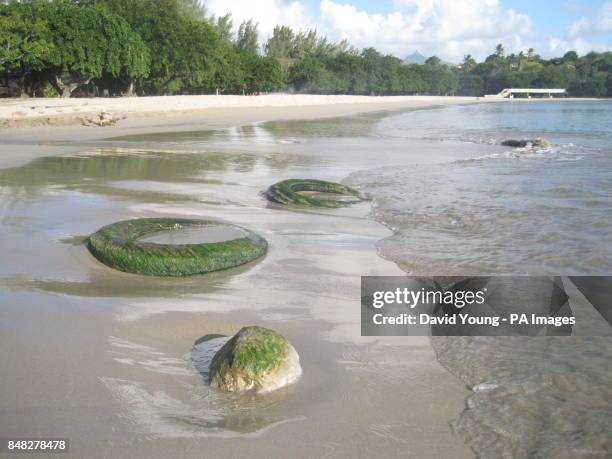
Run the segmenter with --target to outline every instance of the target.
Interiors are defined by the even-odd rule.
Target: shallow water
[[[381,254],[399,264],[407,272],[419,275],[529,274],[536,275],[610,275],[612,271],[612,131],[612,102],[565,103],[554,102],[497,104],[428,110],[388,117],[377,124],[374,134],[381,138],[430,139],[444,144],[450,140],[476,145],[494,145],[504,139],[546,137],[553,143],[549,149],[506,149],[442,164],[384,168],[353,173],[350,182],[375,196],[373,215],[396,233],[378,244]],[[481,457],[605,457],[612,451],[612,366],[612,339],[574,336],[566,338],[431,338],[439,359],[449,370],[463,379],[473,391],[463,414],[453,423],[454,429]]]
[[[361,138],[341,136],[352,120],[311,124],[313,130],[326,129],[330,137],[302,135],[296,122],[257,127],[268,134],[254,138],[248,129],[236,129],[237,142],[211,141],[207,135],[181,133],[128,140],[84,143],[81,153],[37,159],[24,166],[0,169],[0,179],[3,261],[0,265],[0,360],[4,366],[0,404],[0,428],[5,436],[24,436],[32,432],[71,438],[71,457],[184,457],[201,452],[230,458],[248,450],[252,457],[272,457],[284,450],[303,456],[360,456],[383,452],[388,456],[403,456],[408,447],[413,456],[469,456],[469,449],[451,434],[448,423],[461,410],[465,389],[436,362],[426,339],[383,342],[359,337],[359,275],[399,275],[400,269],[376,255],[375,243],[392,233],[368,217],[370,203],[364,202],[342,209],[289,209],[267,202],[261,194],[270,184],[292,177],[341,180],[350,172],[377,166],[381,161],[370,152],[382,146],[366,134],[380,117],[354,119]],[[266,258],[231,270],[183,279],[160,279],[117,272],[97,262],[82,244],[87,236],[106,224],[130,218],[161,217],[211,218],[234,223],[264,236],[270,244]],[[244,325],[266,325],[287,336],[299,352],[304,373],[297,385],[263,396],[227,396],[209,388],[192,348],[203,336],[211,334],[233,335]],[[451,147],[435,158],[406,154],[403,142],[391,142],[380,151],[399,163],[443,161],[468,155]],[[420,397],[402,391],[406,384],[413,385]]]
[[[593,456],[610,447],[610,341],[604,338],[478,339],[436,338],[433,343],[441,363],[473,390],[461,416],[465,388],[434,361],[427,339],[366,340],[359,337],[359,275],[402,275],[390,259],[407,272],[423,275],[520,274],[611,274],[609,130],[602,121],[610,109],[610,103],[542,104],[492,104],[309,121],[279,121],[229,129],[131,136],[84,145],[82,154],[37,159],[24,166],[0,170],[2,243],[4,263],[0,263],[0,354],[4,366],[0,412],[3,433],[22,436],[33,431],[71,437],[74,457],[184,455],[204,450],[215,455],[235,456],[248,447],[253,457],[272,457],[281,448],[299,455],[421,457],[467,457],[470,451],[449,434],[448,423],[481,456]],[[125,218],[146,217],[218,218],[258,232],[271,243],[265,259],[230,271],[186,279],[155,279],[115,272],[96,262],[80,242],[99,227]],[[288,336],[300,354],[304,375],[296,386],[266,398],[224,397],[205,386],[193,346],[207,334],[231,335],[248,323],[269,326]],[[290,210],[269,203],[259,194],[275,181],[294,177],[341,180],[350,175],[349,182],[374,197],[372,214],[396,234],[368,218],[370,202],[342,209]],[[504,138],[544,135],[554,143],[548,151],[514,150],[493,145]]]
[[[228,241],[245,237],[247,233],[243,229],[228,225],[209,225],[204,227],[186,228],[150,235],[139,239],[139,241],[144,242],[160,244],[170,244],[174,245],[181,244],[191,244],[212,243]]]

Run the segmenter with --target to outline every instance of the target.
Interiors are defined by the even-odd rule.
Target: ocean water
[[[532,103],[519,102],[510,104],[472,105],[411,112],[385,118],[375,126],[372,135],[385,139],[430,138],[442,143],[450,140],[476,144],[496,144],[505,139],[544,137],[551,141],[551,148],[495,149],[480,156],[432,165],[392,166],[353,174],[350,181],[375,196],[374,216],[395,231],[395,236],[380,243],[381,251],[408,272],[423,275],[520,274],[551,275],[612,274],[612,119],[612,102]]]
[[[417,275],[526,274],[538,275],[611,275],[612,267],[612,101],[591,102],[538,102],[463,106],[417,111],[386,117],[376,124],[371,135],[384,139],[429,139],[443,145],[450,141],[470,145],[491,145],[490,153],[442,163],[379,168],[351,174],[349,181],[374,197],[373,216],[393,230],[395,235],[379,242],[380,255],[397,263],[406,272]],[[431,340],[440,362],[450,371],[461,378],[472,391],[463,413],[453,423],[453,429],[481,457],[610,457],[612,445],[612,338],[576,337],[435,337]],[[504,139],[545,137],[552,143],[548,149],[493,147]]]

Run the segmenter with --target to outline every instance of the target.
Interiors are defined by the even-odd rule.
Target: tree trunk
[[[85,84],[88,84],[91,78],[87,78],[81,79],[76,82],[67,83],[67,84],[63,82],[60,76],[55,75],[51,83],[56,89],[62,98],[67,98],[71,97],[72,93],[81,86]]]
[[[130,96],[135,96],[135,85],[134,80],[130,78],[127,90],[126,91],[126,96],[132,97]]]

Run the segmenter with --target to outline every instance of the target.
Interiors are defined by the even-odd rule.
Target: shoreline
[[[119,118],[148,118],[197,116],[212,110],[234,110],[247,109],[251,110],[288,109],[297,109],[335,107],[334,112],[350,113],[363,110],[420,107],[431,105],[482,102],[489,102],[474,97],[436,96],[373,96],[272,94],[256,96],[226,96],[204,95],[130,97],[118,98],[80,98],[0,99],[0,128],[21,128],[47,126],[81,125],[86,117],[104,112],[108,112]],[[117,124],[121,124],[125,120],[119,119]]]
[[[38,157],[68,154],[98,146],[109,147],[109,142],[100,142],[106,139],[120,136],[172,132],[198,131],[222,129],[272,121],[307,120],[341,117],[380,112],[388,112],[490,102],[469,97],[421,96],[375,97],[361,96],[280,96],[162,96],[154,98],[92,99],[77,98],[73,99],[0,99],[0,168],[20,166]],[[82,125],[81,119],[85,112],[74,115],[32,115],[6,123],[6,115],[18,107],[26,107],[34,101],[41,103],[63,101],[68,104],[86,106],[90,99],[100,103],[118,103],[128,105],[132,102],[147,99],[145,106],[155,100],[180,100],[186,103],[195,98],[202,104],[220,104],[217,108],[209,106],[196,110],[185,111],[181,109],[160,111],[134,111],[125,119],[120,120],[114,125],[102,127]],[[225,97],[239,99],[244,104],[260,101],[258,106],[222,106]],[[272,97],[276,104],[264,105],[265,100]]]
[[[363,397],[380,408],[370,415],[371,433],[344,452],[354,452],[379,448],[391,455],[401,455],[409,438],[412,452],[419,455],[471,457],[469,448],[449,429],[449,423],[459,415],[469,394],[462,382],[439,363],[428,339],[359,338],[358,326],[351,312],[361,275],[404,275],[403,271],[393,262],[380,256],[375,245],[391,231],[370,216],[370,204],[331,212],[280,212],[261,202],[255,191],[286,173],[284,166],[267,176],[254,176],[236,188],[231,168],[221,176],[220,194],[231,194],[225,205],[209,205],[207,192],[176,177],[163,184],[163,192],[190,195],[204,193],[206,201],[150,201],[146,193],[153,177],[114,176],[112,171],[104,171],[120,191],[123,180],[128,203],[113,203],[113,193],[94,191],[105,202],[99,214],[87,199],[69,190],[62,212],[70,223],[63,231],[85,234],[109,221],[140,215],[209,215],[261,230],[273,247],[263,263],[237,274],[224,272],[204,287],[188,284],[186,299],[180,284],[133,278],[134,285],[124,286],[124,276],[94,262],[77,246],[68,251],[54,243],[40,248],[39,256],[60,273],[34,274],[35,291],[47,297],[50,309],[72,320],[86,333],[94,332],[78,309],[91,296],[104,307],[94,312],[105,326],[94,334],[96,340],[111,338],[108,345],[84,346],[84,355],[97,355],[101,362],[90,368],[93,377],[100,373],[105,388],[91,383],[87,390],[76,380],[72,389],[85,404],[85,399],[110,405],[102,411],[104,417],[126,416],[132,424],[145,426],[153,437],[169,428],[166,409],[180,410],[187,418],[206,414],[193,408],[193,401],[176,388],[169,389],[170,406],[158,406],[148,393],[166,390],[165,374],[176,370],[160,362],[160,374],[126,371],[123,360],[147,365],[160,353],[177,360],[200,334],[219,332],[233,333],[245,322],[272,325],[295,342],[304,361],[305,374],[294,395],[278,406],[281,417],[296,420],[246,437],[252,439],[255,456],[264,455],[269,442],[300,450],[308,445],[290,441],[303,431],[302,417],[316,419],[329,410],[351,419],[360,416],[359,404],[345,402]],[[12,160],[6,152],[21,148],[20,162],[44,156],[59,156],[100,147],[98,140],[120,134],[204,129],[248,124],[248,119],[321,119],[321,108],[315,105],[314,110],[299,108],[271,108],[253,113],[229,108],[222,119],[212,113],[187,116],[188,124],[151,126],[148,118],[138,118],[128,126],[25,129],[0,141],[0,163],[3,168]],[[333,170],[321,168],[317,148],[300,144],[276,146],[278,157],[303,155],[311,174],[321,174],[330,179],[346,178],[353,170],[377,164],[366,144],[352,156],[348,171],[341,161]],[[153,440],[126,450],[134,453],[197,447],[202,438],[199,434],[186,440],[178,428],[179,439]],[[67,360],[66,376],[88,367],[88,363],[74,358],[71,348],[57,345],[54,358]],[[26,284],[7,295],[24,317],[43,315],[45,307],[21,303],[19,289],[33,290]],[[342,110],[359,108],[361,113],[385,110],[379,106],[328,106],[323,115],[343,117]],[[26,364],[7,382],[6,392],[17,394],[24,383],[18,375],[36,373]],[[66,397],[60,377],[46,383],[47,395],[59,400]],[[236,447],[223,438],[205,437],[213,451],[230,452]],[[351,438],[357,433],[349,424],[340,428],[328,425],[331,436]],[[107,432],[103,426],[84,436],[96,447]],[[240,154],[221,151],[217,159],[241,166]],[[191,374],[180,381],[198,392],[208,390]],[[416,386],[413,390],[390,397],[398,380]],[[425,156],[438,147],[435,143],[410,143]],[[263,166],[271,154],[243,148]],[[24,346],[19,336],[6,337],[5,350]],[[39,229],[41,243],[57,236],[43,224]],[[277,319],[272,322],[266,316],[289,316],[308,317],[308,322]],[[14,434],[29,423],[25,415],[15,420]],[[240,305],[239,299],[250,297],[254,289],[259,292],[252,305]],[[116,363],[103,358],[104,353],[115,354],[120,351],[124,354]],[[95,156],[65,158],[84,165]],[[88,185],[78,180],[73,189],[87,194]],[[47,414],[34,424],[43,430],[52,413]],[[199,149],[214,156],[215,145]],[[67,312],[60,298],[71,298]],[[183,296],[164,290],[172,285]],[[404,155],[403,147],[393,154],[396,159]],[[110,152],[118,147],[113,144],[104,144]],[[29,261],[19,267],[27,273]],[[322,287],[330,291],[313,296]],[[362,377],[377,383],[362,384]],[[115,431],[126,429],[120,422]],[[226,282],[232,287],[219,289]],[[131,435],[121,434],[127,442]]]
[[[86,126],[86,119],[104,112],[111,113],[117,120],[118,125],[130,124],[129,120],[166,118],[170,119],[191,118],[201,115],[211,115],[207,112],[253,110],[262,111],[279,109],[314,111],[318,108],[328,112],[332,106],[334,114],[341,115],[377,110],[385,110],[471,103],[485,103],[516,102],[520,103],[550,101],[552,99],[510,99],[458,96],[364,96],[342,95],[270,94],[256,96],[210,95],[156,96],[109,98],[62,98],[0,99],[0,130],[30,128],[38,128],[46,126],[70,126],[79,125]],[[588,101],[605,99],[581,98],[558,98],[553,101]]]

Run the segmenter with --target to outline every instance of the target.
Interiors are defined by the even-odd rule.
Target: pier
[[[530,98],[534,95],[549,96],[547,97],[552,98],[556,95],[566,95],[566,89],[556,88],[505,88],[500,93],[491,95],[485,95],[485,98],[507,98],[511,99],[515,97],[515,95],[525,95]]]

